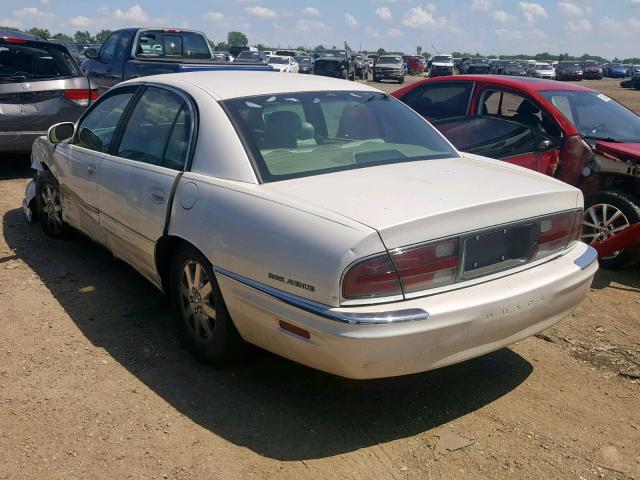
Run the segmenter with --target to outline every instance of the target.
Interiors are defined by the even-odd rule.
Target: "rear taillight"
[[[3,37],[3,38],[6,43],[10,43],[23,44],[27,43],[27,39],[12,37]]]
[[[93,101],[97,100],[98,96],[98,90],[82,89],[71,89],[64,91],[64,97],[68,100],[74,103],[79,106],[87,106]]]
[[[577,211],[566,212],[543,218],[539,221],[538,247],[535,259],[540,259],[564,249],[579,239],[582,225],[582,210],[575,210]]]
[[[395,265],[405,293],[410,293],[449,284],[455,281],[459,263],[458,247],[459,239],[455,238],[412,248],[394,250],[391,254],[392,259]]]
[[[397,273],[391,260],[387,254],[383,254],[378,256],[367,259],[357,263],[348,270],[343,279],[342,290],[343,297],[349,299],[359,299],[399,295],[403,294],[401,288]]]

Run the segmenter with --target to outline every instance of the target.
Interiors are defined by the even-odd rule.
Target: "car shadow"
[[[118,362],[159,396],[192,421],[234,444],[245,447],[261,455],[280,460],[301,460],[327,457],[426,432],[483,407],[510,392],[527,379],[533,366],[512,350],[505,349],[458,365],[416,375],[372,381],[353,381],[316,371],[263,351],[257,352],[244,361],[222,368],[207,367],[194,360],[175,338],[163,295],[125,264],[114,259],[107,251],[80,235],[69,241],[55,241],[44,236],[39,226],[26,223],[19,208],[4,214],[3,233],[9,246],[38,276],[82,332],[92,344],[103,348]]]
[[[605,288],[609,288],[637,293],[640,293],[640,267],[637,266],[633,268],[622,270],[608,270],[600,268],[596,274],[592,283],[591,287],[600,290]]]
[[[15,179],[28,178],[32,176],[30,165],[30,158],[29,154],[16,154],[0,153],[0,180],[11,180]]]

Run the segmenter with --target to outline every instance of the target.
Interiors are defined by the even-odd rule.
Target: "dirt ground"
[[[173,337],[163,296],[125,264],[113,259],[108,252],[80,236],[67,242],[47,239],[38,226],[26,223],[19,208],[29,175],[26,158],[3,158],[0,164],[0,406],[0,479],[187,478],[228,479],[244,478],[395,479],[640,479],[640,270],[598,273],[590,293],[576,311],[552,329],[514,346],[459,365],[417,375],[377,381],[350,381],[309,369],[263,352],[227,368],[208,368],[194,361]],[[640,92],[621,90],[615,81],[588,82],[640,112]]]

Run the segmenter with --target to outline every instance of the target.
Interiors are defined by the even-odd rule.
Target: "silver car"
[[[478,156],[459,153],[439,132],[406,105],[367,85],[318,76],[228,71],[160,75],[125,82],[109,90],[77,123],[58,124],[34,144],[32,159],[38,174],[35,187],[40,220],[47,235],[65,237],[75,228],[102,244],[169,295],[186,346],[198,359],[214,363],[239,354],[245,341],[314,368],[352,378],[376,378],[418,372],[459,362],[500,348],[539,332],[564,318],[585,296],[597,267],[597,253],[579,240],[583,202],[581,191],[542,174]]]
[[[89,79],[84,76],[64,45],[49,42],[25,35],[4,36],[0,31],[0,152],[29,152],[36,137],[46,134],[47,129],[55,123],[77,120],[90,103],[97,98],[97,91],[91,88]]]

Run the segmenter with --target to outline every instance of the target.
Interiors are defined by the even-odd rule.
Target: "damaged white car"
[[[212,363],[234,357],[246,341],[313,368],[352,378],[375,378],[413,373],[448,365],[490,352],[537,333],[562,319],[585,297],[598,266],[595,250],[579,241],[583,202],[580,191],[559,181],[519,167],[459,152],[420,116],[400,102],[369,86],[321,77],[277,77],[269,73],[205,72],[160,76],[122,83],[102,96],[76,124],[58,124],[35,144],[32,163],[39,172],[35,186],[39,218],[46,234],[62,238],[77,229],[125,260],[170,297],[184,342],[196,358]]]

